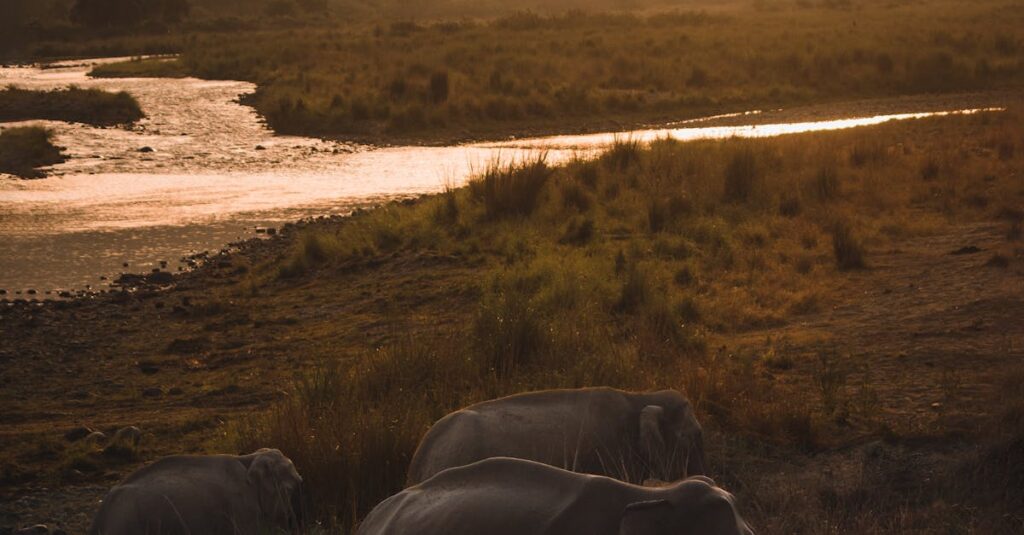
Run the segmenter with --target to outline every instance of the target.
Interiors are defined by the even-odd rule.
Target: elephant
[[[633,393],[605,387],[530,392],[478,403],[452,413],[437,421],[423,437],[410,462],[406,485],[417,484],[448,468],[470,464],[483,459],[502,456],[531,460],[578,472],[607,476],[637,483],[649,478],[672,482],[688,475],[705,475],[702,429],[685,397],[674,389],[645,393]]]
[[[301,477],[290,460],[277,449],[261,449],[249,455],[181,455],[166,457],[136,471],[107,493],[89,531],[89,535],[185,535],[216,534],[250,535],[297,528],[301,519]]]
[[[582,534],[593,535],[754,535],[737,512],[731,495],[703,476],[697,476],[663,487],[645,487],[602,476],[576,473],[528,460],[497,457],[444,471],[381,502],[360,524],[356,535],[546,535]]]

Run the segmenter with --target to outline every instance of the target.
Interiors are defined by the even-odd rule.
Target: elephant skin
[[[106,495],[89,531],[89,535],[215,535],[219,534],[252,535],[271,532],[275,529],[290,529],[298,526],[297,504],[302,480],[291,461],[278,450],[262,449],[250,455],[174,456],[163,458],[136,471]]]
[[[737,512],[731,495],[718,487],[708,478],[699,476],[659,488],[642,487],[607,477],[576,473],[532,461],[498,457],[447,470],[382,502],[365,518],[356,533],[362,535],[555,535],[577,534],[598,535],[754,535]]]
[[[409,485],[419,483],[448,468],[467,465],[490,457],[510,457],[531,460],[577,472],[602,475],[637,483],[649,478],[673,482],[687,476],[705,474],[702,428],[695,417],[691,405],[682,394],[673,390],[645,393],[634,393],[602,387],[568,390],[552,390],[524,393],[479,403],[449,414],[434,424],[421,441],[411,461],[407,481]]]

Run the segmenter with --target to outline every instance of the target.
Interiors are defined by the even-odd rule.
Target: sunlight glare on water
[[[99,285],[99,275],[114,276],[128,262],[131,271],[147,271],[163,259],[172,263],[189,252],[219,249],[231,241],[252,236],[255,226],[272,226],[310,216],[348,213],[355,207],[440,190],[447,184],[459,185],[494,158],[513,160],[543,151],[552,165],[574,156],[592,155],[622,136],[642,142],[668,137],[684,141],[733,137],[761,137],[866,126],[892,120],[981,111],[911,113],[803,123],[701,127],[702,120],[687,121],[667,128],[618,133],[550,137],[446,147],[403,147],[381,148],[292,136],[274,136],[251,108],[238,103],[239,96],[255,90],[248,82],[183,79],[90,79],[86,73],[97,61],[59,63],[46,67],[0,67],[0,84],[43,90],[74,84],[114,91],[124,90],[136,97],[148,117],[128,129],[100,128],[50,121],[30,121],[54,129],[56,143],[66,148],[70,161],[52,168],[49,179],[26,181],[0,176],[0,289],[53,289]],[[733,119],[758,113],[730,114]]]

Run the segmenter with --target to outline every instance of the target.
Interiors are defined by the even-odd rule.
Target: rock
[[[266,150],[267,149],[263,146],[261,145],[256,145],[255,150],[260,151]]]
[[[142,373],[146,375],[151,375],[155,374],[159,372],[160,368],[155,365],[148,363],[143,362],[139,364],[139,368]]]
[[[140,148],[139,147],[138,152],[143,153],[150,153],[155,152],[154,149],[148,146],[144,146]]]
[[[36,295],[37,293],[38,292],[34,289],[28,289],[27,292],[28,295]]]
[[[125,268],[129,267],[129,263],[125,262],[123,262],[122,266]]]
[[[89,428],[84,426],[80,426],[69,430],[64,434],[64,438],[69,442],[75,442],[80,440],[90,435],[94,431]]]
[[[150,387],[152,388],[147,388],[142,391],[142,397],[153,398],[159,397],[163,395],[163,391],[159,388],[155,387]]]
[[[58,295],[63,298],[71,298],[73,294],[69,291],[63,290],[65,291],[60,291]]]
[[[161,267],[162,268],[166,268],[168,264],[169,263],[165,260],[160,260],[159,263]]]
[[[50,535],[50,530],[47,525],[38,524],[33,526],[22,528],[14,532],[17,535]]]
[[[278,233],[277,229],[273,227],[270,227],[266,229],[266,232],[267,234],[272,236],[277,234]]]

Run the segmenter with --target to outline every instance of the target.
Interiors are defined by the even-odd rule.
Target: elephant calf
[[[603,387],[568,390],[553,390],[525,393],[476,404],[447,415],[434,424],[421,441],[411,461],[407,482],[411,485],[422,482],[448,468],[467,465],[489,457],[510,457],[530,460],[578,472],[609,476],[638,483],[649,477],[672,482],[686,476],[705,474],[702,430],[688,401],[678,391],[668,390],[650,393],[632,393]]]
[[[210,534],[255,535],[277,529],[289,529],[297,527],[301,478],[290,460],[277,450],[263,449],[249,455],[177,456],[166,457],[136,471],[106,495],[89,531],[90,535],[191,535]]]
[[[382,502],[363,520],[356,535],[555,535],[576,534],[601,535],[752,535],[751,531],[737,513],[731,495],[715,486],[712,480],[699,476],[659,488],[642,487],[606,477],[575,473],[531,461],[498,457],[447,470]]]

